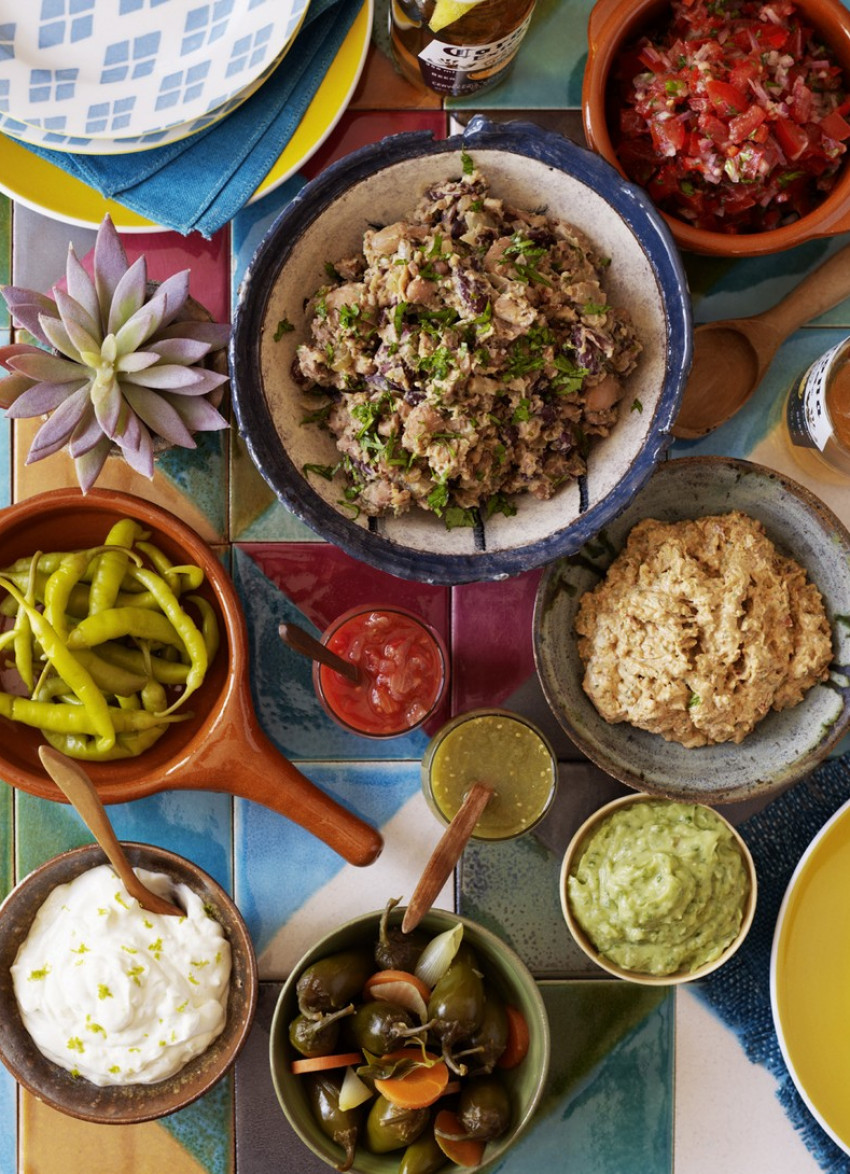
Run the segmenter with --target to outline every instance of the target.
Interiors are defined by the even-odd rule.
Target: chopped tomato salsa
[[[443,654],[436,638],[424,623],[406,612],[389,608],[385,610],[362,611],[344,620],[325,640],[327,647],[359,668],[361,678],[355,684],[326,666],[318,667],[320,695],[328,709],[341,723],[358,732],[373,737],[391,736],[412,730],[428,717],[441,697],[446,679],[446,668]]]
[[[805,23],[792,0],[672,0],[672,22],[624,48],[614,70],[618,112],[611,125],[615,148],[627,176],[647,189],[658,208],[703,230],[728,233],[759,233],[792,222],[821,202],[833,187],[850,142],[850,103],[847,81],[833,53]]]

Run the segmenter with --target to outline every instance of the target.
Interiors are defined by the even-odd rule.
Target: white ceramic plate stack
[[[0,0],[0,132],[31,145],[80,153],[115,154],[148,149],[188,137],[230,113],[261,86],[289,48],[305,16],[309,0],[211,0],[190,4],[183,0],[56,0],[50,5]]]

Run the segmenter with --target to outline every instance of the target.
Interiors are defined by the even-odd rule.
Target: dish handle
[[[305,776],[269,740],[252,714],[237,738],[227,736],[209,737],[192,755],[190,768],[192,789],[218,791],[256,802],[284,816],[315,836],[354,866],[366,866],[374,862],[383,848],[383,839],[379,831],[340,804]]]

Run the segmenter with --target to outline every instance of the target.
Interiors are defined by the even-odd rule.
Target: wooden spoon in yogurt
[[[138,878],[117,837],[93,782],[79,763],[48,745],[41,745],[37,752],[46,771],[79,814],[101,848],[130,895],[138,901],[142,908],[152,913],[185,917],[185,910],[153,892]]]

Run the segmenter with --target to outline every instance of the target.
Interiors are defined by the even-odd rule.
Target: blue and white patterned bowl
[[[547,568],[539,584],[533,619],[535,662],[544,693],[556,718],[575,744],[604,771],[641,792],[710,804],[758,798],[789,785],[813,769],[839,742],[850,726],[850,532],[813,493],[783,475],[751,462],[708,455],[663,462],[631,505],[573,559],[560,559]],[[736,509],[758,520],[780,551],[796,560],[820,590],[833,633],[834,655],[830,679],[812,688],[796,707],[768,714],[740,744],[728,743],[689,749],[625,723],[609,724],[601,717],[582,689],[583,670],[573,625],[582,594],[596,586],[637,522],[647,517],[667,522],[729,512]]]
[[[609,164],[560,136],[526,123],[493,124],[476,115],[462,135],[434,142],[427,133],[398,134],[350,154],[306,185],[270,228],[251,262],[240,291],[230,355],[233,393],[240,428],[255,464],[282,501],[311,528],[355,557],[402,577],[438,583],[496,579],[533,568],[578,549],[629,502],[666,449],[691,362],[691,305],[681,260],[665,224],[643,192],[624,181]],[[608,283],[612,301],[629,309],[644,346],[638,369],[629,379],[624,411],[612,434],[592,447],[587,474],[545,502],[523,495],[515,517],[498,516],[473,529],[447,529],[441,519],[420,510],[378,521],[351,517],[351,510],[341,503],[343,484],[303,476],[304,465],[334,465],[338,457],[330,434],[302,426],[303,397],[290,372],[296,346],[306,338],[305,301],[326,279],[325,263],[359,252],[366,227],[386,224],[410,214],[429,185],[461,175],[464,150],[490,179],[493,193],[525,208],[542,208],[582,229],[602,253],[614,258]],[[278,323],[286,318],[296,329],[275,339]]]
[[[300,25],[310,0],[202,0],[189,6],[182,0],[117,0],[107,5],[94,0],[75,0],[71,3],[27,4],[17,0],[0,0],[0,114],[46,133],[84,139],[125,139],[154,134],[201,118],[223,106],[254,82],[280,55]]]

